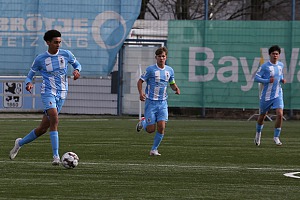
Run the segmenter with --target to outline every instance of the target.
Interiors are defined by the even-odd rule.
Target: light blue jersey
[[[268,101],[277,98],[283,98],[283,94],[281,84],[282,79],[283,81],[283,70],[284,66],[283,63],[278,61],[276,64],[273,64],[269,61],[259,67],[254,80],[258,82],[263,84],[263,89],[261,93],[261,100]],[[269,82],[270,77],[274,77],[274,82],[272,83]]]
[[[68,88],[68,81],[67,77],[68,69],[68,63],[72,65],[74,69],[81,71],[81,66],[74,56],[71,52],[67,50],[59,49],[56,54],[51,54],[47,51],[37,56],[34,61],[29,72],[25,81],[25,84],[31,82],[36,72],[40,72],[43,80],[41,88],[41,94],[51,94],[61,99],[65,99],[67,94]]]
[[[174,71],[170,66],[164,65],[166,66],[162,69],[157,66],[157,64],[149,66],[146,68],[146,72],[141,75],[140,79],[141,79],[147,83],[146,87],[145,92],[147,99],[154,100],[165,100],[168,98],[167,91],[167,87],[169,84],[173,84],[175,83],[174,76]]]

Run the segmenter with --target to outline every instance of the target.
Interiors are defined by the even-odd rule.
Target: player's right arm
[[[25,80],[26,90],[31,93],[31,90],[33,87],[32,81],[37,69],[38,69],[38,66],[35,58],[34,62],[33,62],[29,72],[28,73],[28,74]]]
[[[68,60],[69,63],[73,66],[74,70],[73,72],[74,80],[76,80],[80,77],[80,73],[82,68],[80,63],[79,63],[74,55],[71,51],[67,50],[66,51],[68,55],[69,55]]]
[[[274,81],[274,77],[270,76],[266,76],[265,72],[266,72],[264,65],[263,65],[258,68],[260,69],[258,69],[254,79],[255,82],[264,83],[262,84],[273,83]]]
[[[142,85],[144,81],[141,79],[139,79],[137,83],[137,86],[140,98],[141,101],[145,101],[146,100],[146,96],[144,92],[143,93]]]
[[[29,82],[30,83],[26,84],[26,90],[31,93],[31,89],[33,88],[33,84]]]
[[[32,81],[35,74],[35,70],[34,72],[31,68],[26,78],[25,82],[26,86],[26,90],[31,93],[31,90],[33,87]]]

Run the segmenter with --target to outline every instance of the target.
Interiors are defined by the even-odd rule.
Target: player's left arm
[[[284,74],[282,73],[280,77],[280,82],[284,84],[286,83],[286,79],[284,79]],[[283,68],[282,66],[282,70],[283,72]]]
[[[75,80],[76,80],[80,77],[80,73],[78,69],[74,69],[73,73],[74,79]]]
[[[76,57],[71,53],[73,52],[67,51],[69,55],[69,62],[72,66],[74,69],[73,73],[74,79],[75,80],[77,80],[80,76],[80,72],[82,68],[81,69],[81,64],[77,61]]]
[[[176,92],[174,93],[179,95],[180,94],[180,90],[176,83],[175,82],[174,73],[173,69],[171,69],[170,74],[170,76],[169,83],[172,90]]]
[[[180,90],[176,83],[174,82],[175,83],[170,83],[170,86],[173,91],[174,91],[176,92],[174,93],[179,95],[180,94]]]

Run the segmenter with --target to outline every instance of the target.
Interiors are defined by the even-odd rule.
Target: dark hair
[[[163,53],[164,51],[167,56],[168,52],[168,49],[165,47],[161,47],[159,48],[155,51],[155,55],[159,55]]]
[[[281,51],[281,49],[278,45],[274,45],[270,47],[269,50],[269,56],[272,52],[277,51],[278,51],[280,55]]]
[[[44,39],[47,43],[47,41],[52,41],[53,38],[57,37],[61,37],[61,33],[59,31],[55,30],[51,30],[47,31],[44,35]]]

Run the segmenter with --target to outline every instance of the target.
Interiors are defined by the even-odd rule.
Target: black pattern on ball
[[[79,157],[73,152],[66,152],[62,157],[61,161],[63,166],[68,169],[70,169],[74,168],[78,165]]]

